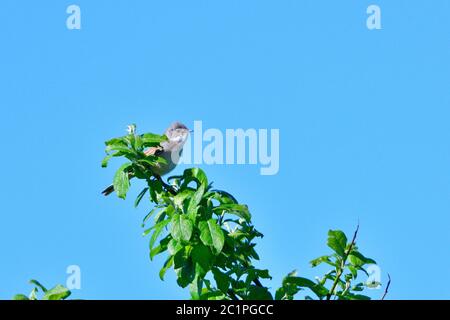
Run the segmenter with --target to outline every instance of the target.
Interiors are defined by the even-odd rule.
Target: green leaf
[[[164,220],[165,220],[168,215],[167,212],[173,208],[174,207],[169,206],[159,211],[156,215],[154,219],[156,223],[158,223]]]
[[[225,212],[226,212],[230,214],[233,214],[243,219],[247,222],[250,222],[251,218],[251,215],[246,205],[238,204],[222,204],[214,209],[214,212],[221,214],[223,210]]]
[[[58,285],[53,288],[45,292],[45,294],[42,299],[45,300],[63,300],[70,296],[71,294],[70,290],[65,287],[61,285]]]
[[[196,276],[194,280],[190,285],[189,288],[192,300],[200,300],[202,293],[203,279],[197,276]]]
[[[145,216],[141,225],[143,227],[144,227],[149,218],[159,209],[160,209],[160,207],[156,207],[154,208]],[[164,208],[163,210],[165,210]]]
[[[156,160],[156,161],[158,164],[167,165],[168,163],[168,161],[164,158],[160,156],[158,156]]]
[[[133,148],[137,151],[141,151],[143,146],[143,142],[141,136],[139,135],[133,135]]]
[[[210,249],[202,244],[198,244],[196,245],[195,245],[191,253],[192,260],[196,265],[196,274],[201,277],[204,277],[211,267],[213,257],[211,252]]]
[[[105,143],[106,146],[117,145],[127,146],[127,144],[125,140],[124,141],[124,137],[119,137],[121,138],[114,138],[107,141]]]
[[[371,300],[371,298],[367,296],[359,294],[354,294],[348,293],[345,297],[350,300]]]
[[[26,295],[22,294],[17,294],[11,299],[16,300],[30,300]]]
[[[256,260],[260,260],[259,256],[256,252],[254,248],[255,247],[251,247],[249,250],[248,255],[249,253],[249,256]]]
[[[130,184],[129,181],[129,173],[127,169],[133,164],[130,163],[126,163],[119,168],[116,173],[113,180],[114,189],[116,192],[118,197],[124,199],[126,198],[126,195],[129,189]]]
[[[329,230],[328,234],[328,238],[327,245],[336,252],[339,256],[344,257],[347,242],[347,238],[345,234],[342,231],[338,230]]]
[[[205,189],[206,190],[208,186],[208,181],[206,175],[202,169],[198,168],[189,168],[191,169],[186,169],[183,174],[184,181],[182,185],[187,186],[191,181],[195,180],[199,183],[199,185],[203,185]]]
[[[168,248],[169,254],[174,255],[180,250],[184,247],[183,246],[181,243],[174,239],[171,239],[169,243],[168,244]]]
[[[176,269],[177,277],[178,275],[177,281],[178,285],[183,288],[187,287],[190,283],[194,281],[195,277],[195,267],[192,261],[189,259],[184,265],[182,268]]]
[[[173,201],[176,207],[180,210],[184,212],[184,201],[193,195],[193,191],[189,189],[185,189],[180,192],[179,192],[173,197]]]
[[[132,158],[131,159],[136,157],[136,153],[127,146],[121,145],[108,145],[106,148],[106,152],[109,153],[112,151],[117,151],[111,155],[114,157],[115,157],[123,155],[128,158]]]
[[[159,254],[167,250],[168,244],[170,240],[170,238],[171,237],[167,236],[161,240],[159,245],[156,247],[150,250],[150,258],[152,261],[154,257]]]
[[[263,279],[272,279],[272,276],[270,276],[269,270],[265,269],[259,270],[261,269],[255,269],[256,273],[258,276],[259,277]]]
[[[347,267],[351,273],[353,278],[356,279],[357,277],[357,269],[354,267],[350,265],[350,266]]]
[[[267,288],[263,287],[256,286],[252,285],[253,286],[250,286],[249,292],[247,298],[249,300],[273,300],[273,298],[271,294]]]
[[[150,260],[153,260],[154,257],[159,254],[165,251],[165,248],[163,246],[159,245],[157,246],[151,250],[150,251]]]
[[[252,281],[259,278],[266,279],[272,279],[267,269],[262,270],[252,268],[254,269],[249,269],[247,273],[246,284],[248,286],[250,285]]]
[[[201,233],[200,235],[200,239],[205,245],[210,246],[214,254],[217,255],[221,252],[224,245],[225,239],[223,231],[214,219],[210,219],[207,221],[201,221],[199,224],[199,228]]]
[[[101,163],[101,167],[104,168],[106,168],[110,159],[115,155],[108,155],[104,157]]]
[[[146,133],[146,134],[141,135],[141,139],[143,146],[154,146],[158,145],[162,142],[168,139],[167,138],[167,137],[155,134],[150,133]]]
[[[140,192],[135,201],[135,202],[134,206],[137,207],[142,199],[144,195],[145,195],[149,188],[147,187],[145,188]]]
[[[187,247],[183,247],[181,250],[177,251],[175,255],[174,256],[174,268],[177,269],[178,269],[184,266],[187,262],[190,256],[190,255],[192,248],[191,246],[185,246]]]
[[[376,264],[376,262],[372,259],[366,257],[359,252],[355,250],[352,250],[348,257],[349,261],[353,266],[357,267],[361,267],[365,265],[366,264]]]
[[[227,293],[228,289],[230,285],[230,277],[226,274],[222,272],[217,268],[213,268],[212,270],[215,281],[216,281],[217,287],[220,290],[224,293]]]
[[[280,288],[276,290],[275,296],[275,300],[281,300],[283,299],[285,295],[285,291],[283,287],[280,287]]]
[[[34,285],[40,289],[41,289],[41,291],[45,293],[48,290],[38,281],[33,279],[29,281],[29,283]]]
[[[222,204],[237,204],[238,202],[235,197],[234,197],[229,193],[225,191],[221,190],[218,190],[214,189],[216,190],[212,190],[206,195],[209,197],[211,197],[217,200]]]
[[[201,201],[205,191],[205,186],[202,184],[195,192],[190,199],[188,207],[187,212],[191,218],[191,220],[195,221],[195,219],[197,212],[197,208]]]
[[[154,229],[154,231],[152,235],[150,240],[149,245],[150,250],[152,250],[154,245],[154,244],[161,233],[163,229],[170,221],[171,220],[167,219],[160,222],[153,227]]]
[[[227,296],[220,291],[218,290],[208,291],[207,289],[203,289],[203,293],[202,294],[201,299],[208,300],[217,300],[215,301],[223,300],[227,300]]]
[[[174,260],[174,256],[170,256],[165,262],[159,273],[159,276],[161,280],[164,280],[164,278],[166,271],[172,267]]]
[[[162,185],[160,181],[156,180],[150,180],[149,183],[150,191],[150,195],[151,199],[154,203],[158,204],[158,194],[161,194],[163,189],[162,190]]]
[[[151,169],[155,166],[158,165],[158,157],[150,156],[145,157],[147,158],[140,159],[137,161],[138,163],[139,164],[145,168],[150,169]]]
[[[360,292],[364,290],[365,286],[365,284],[363,283],[359,283],[357,284],[354,286],[353,286],[351,290],[353,291],[357,291]]]
[[[300,287],[308,288],[313,292],[320,298],[325,296],[328,294],[328,290],[325,287],[310,280],[302,277],[286,277],[283,282],[288,283],[294,284]]]
[[[167,178],[167,183],[173,185],[177,186],[177,188],[180,184],[180,182],[183,177],[182,175],[174,175],[176,176],[171,176]]]
[[[178,241],[183,241],[188,242],[190,239],[192,235],[193,227],[192,221],[185,215],[176,213],[177,214],[174,214],[171,220],[171,230],[170,232],[173,238]]]
[[[324,256],[322,256],[311,261],[310,262],[311,266],[314,267],[315,267],[321,264],[321,263],[325,263],[330,265],[335,266],[335,262],[334,264],[330,259],[330,256],[326,255]]]

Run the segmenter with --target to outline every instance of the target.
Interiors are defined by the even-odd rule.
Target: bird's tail
[[[113,192],[114,192],[114,187],[115,186],[111,185],[109,186],[102,191],[102,194],[105,196],[107,196]]]

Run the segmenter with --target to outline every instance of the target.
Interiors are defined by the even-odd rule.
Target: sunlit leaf
[[[157,255],[162,253],[166,251],[167,249],[168,244],[170,240],[170,237],[167,236],[161,240],[159,245],[150,250],[150,259],[153,260],[153,258]]]
[[[130,186],[129,177],[129,173],[127,169],[131,166],[131,163],[127,163],[123,165],[117,170],[113,180],[114,189],[116,193],[119,198],[125,199]]]
[[[324,256],[322,256],[311,261],[310,263],[312,267],[315,267],[323,263],[329,264],[330,265],[335,266],[335,262],[334,264],[330,259],[330,256],[326,255]]]
[[[65,287],[61,285],[57,285],[51,289],[47,290],[44,295],[42,299],[43,300],[63,300],[70,296],[71,294],[70,290]]]
[[[189,201],[187,212],[193,221],[195,218],[195,216],[197,212],[197,208],[201,201],[205,191],[205,186],[202,184],[195,192],[191,197]]]
[[[41,289],[41,291],[45,293],[48,290],[38,281],[33,279],[29,281],[29,283],[34,285],[40,289]]]
[[[336,253],[342,257],[345,255],[345,251],[347,242],[347,238],[343,232],[339,230],[329,230],[328,234],[328,238],[327,245],[336,252]]]
[[[151,146],[155,146],[161,143],[162,142],[167,140],[167,138],[168,137],[150,133],[147,133],[140,136],[142,143],[143,146],[147,147]]]
[[[154,245],[154,244],[161,233],[166,225],[168,225],[168,224],[170,221],[171,220],[167,219],[156,224],[153,228],[154,230],[149,243],[150,250],[152,250]]]
[[[224,235],[222,229],[218,226],[216,221],[214,219],[210,219],[207,221],[201,221],[199,224],[199,228],[201,233],[200,238],[204,245],[210,246],[216,256],[221,252],[224,245],[225,240]]]
[[[233,214],[243,219],[248,222],[251,220],[251,215],[246,205],[238,204],[222,204],[214,209],[214,212],[219,213],[225,212],[231,214]]]
[[[161,280],[164,280],[164,278],[166,271],[172,267],[174,261],[174,257],[173,256],[169,256],[169,257],[165,262],[159,273],[159,276]]]
[[[297,285],[299,287],[309,288],[310,290],[316,294],[319,298],[327,295],[328,291],[325,287],[310,280],[302,277],[286,277],[283,282],[284,284],[288,283]]]
[[[135,207],[137,207],[141,201],[144,195],[145,195],[149,188],[147,187],[145,188],[140,192],[135,201]]]
[[[183,183],[186,187],[191,181],[196,180],[199,185],[203,185],[205,189],[207,188],[208,184],[208,180],[204,171],[199,168],[189,168],[191,169],[186,169],[183,174],[184,183]]]
[[[348,258],[350,262],[353,266],[360,267],[364,266],[366,264],[376,264],[376,262],[372,259],[366,257],[359,252],[354,250],[349,254]]]
[[[171,220],[171,230],[170,232],[173,238],[178,241],[189,241],[191,237],[193,229],[193,225],[191,220],[185,215],[176,213],[177,214],[174,214]]]

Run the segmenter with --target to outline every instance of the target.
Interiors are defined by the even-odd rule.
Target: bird
[[[160,145],[156,147],[151,147],[145,150],[144,153],[147,157],[151,155],[161,157],[165,159],[165,163],[159,163],[152,167],[152,171],[157,178],[167,174],[173,170],[177,165],[182,153],[183,147],[191,131],[185,125],[178,121],[174,121],[165,131],[164,134],[167,138],[167,140],[160,143]],[[105,197],[114,192],[114,186],[110,185],[101,192]]]

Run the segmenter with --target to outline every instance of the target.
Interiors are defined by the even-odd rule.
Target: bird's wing
[[[158,156],[162,153],[163,149],[161,146],[157,146],[159,147],[151,147],[145,150],[144,153],[146,156],[155,155],[153,156]]]

